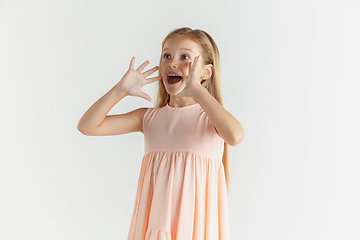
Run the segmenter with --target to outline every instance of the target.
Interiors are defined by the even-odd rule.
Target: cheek
[[[159,71],[160,69],[160,73],[163,77],[163,74],[165,74],[165,69],[164,64],[161,64],[160,68]]]
[[[165,72],[166,69],[168,65],[166,62],[167,61],[162,61],[161,65],[160,66],[159,65],[160,69],[161,72]]]

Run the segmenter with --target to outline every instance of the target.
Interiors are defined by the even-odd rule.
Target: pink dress
[[[199,103],[183,107],[175,108],[168,105],[160,108],[150,108],[144,113],[143,124],[144,142],[145,146],[138,183],[134,207],[127,240],[230,240],[229,214],[228,209],[227,194],[224,171],[222,160],[224,141],[217,133],[213,125]]]

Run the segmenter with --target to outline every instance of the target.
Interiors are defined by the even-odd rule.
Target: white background
[[[158,65],[161,51],[161,40],[173,29],[185,26],[205,30],[214,38],[220,49],[224,106],[244,126],[245,140],[235,147],[229,146],[230,188],[228,192],[232,240],[253,240],[360,240],[360,180],[359,125],[360,7],[359,1],[312,0],[292,1],[281,0],[223,1],[202,0],[198,1],[76,1],[72,0],[50,1],[2,1],[0,3],[0,134],[1,138],[0,165],[0,240],[97,240],[126,239],[133,209],[143,150],[143,137],[141,133],[96,137],[83,135],[77,129],[77,123],[88,108],[115,85],[127,70],[132,56],[136,57],[135,68],[148,59],[150,63],[145,70]],[[139,107],[154,107],[157,82],[142,88],[153,98],[151,103],[142,98],[128,96],[113,107],[109,114],[125,113]]]

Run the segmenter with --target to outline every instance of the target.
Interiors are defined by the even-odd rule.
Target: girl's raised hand
[[[151,101],[151,97],[147,94],[142,91],[142,87],[146,84],[148,84],[159,80],[163,77],[159,76],[150,78],[145,78],[157,71],[160,67],[156,66],[150,69],[143,73],[142,72],[145,67],[149,64],[149,61],[146,61],[135,70],[134,67],[135,58],[134,56],[131,60],[130,65],[128,70],[124,75],[121,80],[117,83],[117,87],[122,90],[126,92],[127,95],[142,97],[150,102]]]
[[[199,54],[193,61],[189,63],[189,74],[187,78],[185,80],[185,86],[183,90],[175,96],[175,99],[178,100],[182,97],[192,97],[194,93],[199,87],[203,87],[200,82],[201,79],[200,78],[197,73],[198,71],[197,69],[199,65],[199,63],[198,63],[201,56]]]

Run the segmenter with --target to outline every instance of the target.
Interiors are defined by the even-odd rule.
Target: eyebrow
[[[185,48],[180,48],[186,50],[193,52],[192,51],[192,50]],[[162,50],[164,51],[168,49],[169,48],[165,48],[165,49]]]

